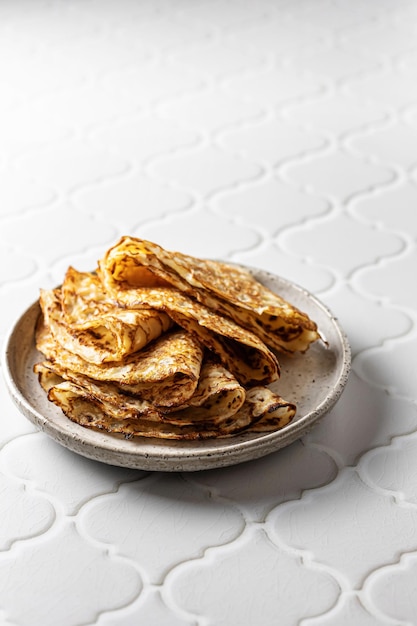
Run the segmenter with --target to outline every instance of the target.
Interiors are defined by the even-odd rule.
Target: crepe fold
[[[221,315],[174,287],[150,287],[138,289],[133,288],[122,290],[105,288],[97,275],[70,270],[61,289],[61,303],[52,292],[41,292],[41,304],[53,334],[57,337],[59,332],[63,333],[62,342],[72,351],[89,361],[96,363],[119,359],[126,354],[139,349],[174,325],[178,325],[189,333],[204,346],[215,353],[223,365],[230,370],[243,385],[268,384],[279,378],[279,364],[276,356],[256,334],[244,328],[228,317]],[[94,302],[97,297],[99,304],[95,309]],[[69,290],[67,279],[71,277]],[[114,346],[112,353],[109,346]]]
[[[129,393],[116,382],[95,380],[85,375],[69,370],[49,361],[45,361],[35,365],[35,371],[39,376],[40,382],[45,391],[65,380],[84,390],[85,396],[105,406],[114,418],[121,419],[129,419],[144,418],[157,421],[169,421],[180,425],[191,424],[209,419],[217,423],[221,423],[235,413],[243,404],[246,398],[246,391],[229,372],[214,362],[205,362],[202,366],[197,386],[191,395],[178,404],[167,404],[151,402],[144,398],[143,394]]]
[[[91,381],[67,371],[57,370],[53,363],[45,362],[36,365],[35,370],[42,386],[48,394],[48,399],[56,404],[70,420],[89,428],[127,436],[157,437],[164,439],[191,440],[230,436],[245,431],[262,432],[281,428],[292,420],[295,412],[295,406],[274,394],[266,387],[253,388],[247,393],[227,371],[220,368],[214,363],[208,363],[204,366],[196,393],[184,405],[168,409],[122,393],[115,385]]]
[[[55,339],[44,321],[40,321],[37,331],[36,340],[37,349],[58,369],[72,371],[97,381],[117,383],[126,393],[134,393],[156,404],[171,405],[179,404],[194,393],[198,382],[203,356],[203,348],[191,335],[181,330],[174,330],[163,335],[142,350],[128,356],[123,361],[98,364],[89,362],[67,349]]]
[[[174,322],[164,313],[153,309],[130,310],[116,310],[113,302],[105,291],[99,278],[94,273],[77,271],[71,267],[67,271],[62,286],[52,290],[40,289],[40,303],[47,325],[57,341],[85,360],[95,364],[113,361],[118,361],[142,348],[171,328]]]
[[[126,306],[130,309],[138,309],[152,307],[167,314],[171,319],[201,342],[205,347],[215,353],[224,366],[230,370],[242,384],[250,386],[257,384],[268,384],[278,379],[280,372],[279,363],[276,356],[256,334],[240,326],[230,318],[219,314],[174,288],[166,287],[153,287],[155,288],[130,289],[113,294],[120,306]]]
[[[298,351],[304,352],[319,336],[317,326],[310,317],[253,278],[250,272],[240,267],[212,260],[200,259],[178,252],[171,252],[152,242],[132,237],[122,237],[117,244],[108,250],[99,264],[100,273],[104,284],[111,293],[121,293],[132,288],[167,286],[174,287],[211,309],[234,320],[237,324],[254,333],[264,342],[275,350],[291,353]]]

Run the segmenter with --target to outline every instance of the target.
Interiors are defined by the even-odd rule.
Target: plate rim
[[[42,414],[19,388],[12,371],[11,360],[12,343],[18,328],[37,308],[40,313],[39,300],[32,302],[9,328],[4,340],[1,358],[2,370],[8,392],[20,412],[40,430],[44,432],[60,444],[78,454],[107,464],[151,471],[193,471],[220,468],[259,458],[289,445],[303,436],[336,404],[345,388],[351,369],[351,350],[348,338],[338,319],[326,304],[304,287],[270,271],[229,261],[228,264],[239,266],[251,272],[255,277],[261,275],[264,281],[278,281],[288,289],[296,291],[320,309],[332,325],[339,339],[340,361],[339,375],[334,385],[318,405],[301,417],[279,430],[268,433],[262,433],[249,439],[240,440],[238,435],[206,441],[206,447],[198,448],[199,441],[186,442],[165,440],[151,440],[153,444],[146,438],[134,438],[135,445],[139,439],[143,445],[130,449],[126,454],[119,442],[126,444],[126,439],[118,439],[109,433],[93,431],[72,422],[62,414],[61,420],[69,429],[61,429],[59,423]],[[29,355],[34,335],[26,343]],[[148,450],[153,445],[157,445],[158,453],[152,453]],[[215,442],[213,447],[207,447],[207,442]],[[112,459],[103,458],[108,453]]]

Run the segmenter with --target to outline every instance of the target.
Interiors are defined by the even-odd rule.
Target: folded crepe
[[[139,350],[177,324],[191,333],[205,346],[214,352],[226,367],[244,384],[267,384],[277,379],[279,375],[278,359],[255,334],[241,327],[230,319],[216,313],[177,289],[159,287],[140,290],[130,289],[120,293],[108,294],[96,273],[82,272],[69,268],[61,288],[53,290],[41,290],[40,303],[47,325],[57,341],[67,349],[90,363],[97,364],[120,360],[126,356]]]
[[[134,399],[127,399],[128,411],[123,411],[124,405],[111,395],[95,393],[93,389],[62,378],[54,372],[49,364],[39,364],[36,368],[41,384],[47,392],[49,400],[57,405],[69,419],[85,427],[130,437],[137,436],[179,440],[191,440],[230,436],[235,434],[258,429],[263,432],[281,428],[291,420],[295,413],[295,406],[285,401],[267,388],[253,388],[248,395],[239,396],[240,408],[230,411],[228,416],[221,411],[210,412],[211,405],[210,398],[217,394],[210,393],[199,405],[202,396],[194,398],[201,413],[190,405],[168,413],[157,411],[151,404],[148,411],[132,411]],[[214,368],[208,378],[217,378]],[[230,389],[226,395],[230,395]]]
[[[79,387],[68,381],[65,381],[49,389],[48,399],[58,405],[68,418],[82,426],[96,430],[102,430],[109,433],[122,435],[126,438],[135,437],[152,437],[160,439],[181,440],[191,440],[221,437],[234,434],[249,424],[242,418],[240,423],[232,419],[232,425],[221,427],[210,421],[203,421],[190,425],[178,425],[168,422],[143,419],[125,419],[121,420],[114,417],[106,405],[97,401],[92,401],[83,388]]]
[[[112,293],[122,292],[132,288],[145,287],[172,286],[222,315],[228,316],[238,324],[257,334],[260,339],[275,350],[292,353],[296,351],[304,352],[319,336],[316,324],[307,315],[260,283],[246,269],[212,260],[200,259],[177,252],[168,251],[154,243],[141,239],[130,237],[122,237],[116,245],[109,249],[99,263],[100,274],[106,289]]]
[[[193,395],[198,383],[203,357],[203,346],[191,335],[181,330],[173,330],[166,333],[138,352],[130,355],[120,362],[103,363],[99,365],[87,361],[66,349],[64,345],[58,343],[42,318],[36,330],[36,347],[45,357],[57,367],[84,375],[97,381],[116,382],[127,393],[135,393],[157,405],[171,406],[180,404]]]
[[[49,290],[40,289],[40,305],[47,324],[55,339],[69,350],[87,361],[97,364],[112,361],[120,361],[126,356],[141,349],[173,326],[172,320],[161,311],[143,309],[139,310],[118,309],[104,290],[102,283],[95,274],[87,272],[79,272],[70,267],[60,288]]]
[[[47,361],[36,364],[34,370],[38,375],[39,381],[44,390],[49,393],[50,389],[66,380],[83,390],[84,396],[94,402],[101,404],[112,417],[122,420],[127,419],[144,419],[161,422],[167,422],[179,425],[189,425],[206,420],[210,420],[219,425],[237,412],[245,401],[246,391],[231,374],[217,363],[210,360],[203,363],[196,389],[192,396],[182,404],[169,407],[145,400],[140,396],[125,392],[121,386],[114,382],[99,381]]]
[[[113,294],[119,305],[132,309],[151,308],[164,312],[180,326],[191,334],[207,348],[214,353],[226,368],[230,370],[240,383],[245,385],[268,384],[278,379],[280,372],[279,364],[276,356],[256,334],[244,328],[228,317],[221,315],[173,287],[151,287],[147,288],[130,289]]]

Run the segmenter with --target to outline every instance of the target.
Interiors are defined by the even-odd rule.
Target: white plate
[[[65,447],[83,456],[113,465],[153,471],[195,471],[231,465],[261,457],[288,445],[301,437],[325,414],[333,407],[343,391],[349,374],[351,357],[348,341],[338,322],[326,306],[306,290],[282,278],[260,270],[246,268],[261,282],[305,312],[318,324],[320,333],[324,340],[314,343],[306,353],[289,357],[279,356],[281,371],[281,379],[272,385],[285,399],[297,404],[297,415],[291,423],[279,431],[263,434],[242,434],[229,438],[192,442],[182,442],[141,438],[129,439],[87,429],[74,423],[64,416],[60,409],[48,401],[33,372],[33,365],[43,359],[34,346],[34,329],[40,310],[37,301],[24,313],[12,328],[6,340],[3,361],[5,379],[11,395],[20,411],[35,425]]]

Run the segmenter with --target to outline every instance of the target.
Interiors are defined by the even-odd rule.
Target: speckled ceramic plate
[[[331,409],[339,398],[346,384],[350,369],[350,348],[346,337],[338,322],[326,306],[307,291],[284,279],[266,272],[249,268],[258,280],[310,315],[316,322],[324,341],[314,343],[305,354],[288,357],[280,356],[281,379],[272,385],[285,399],[297,403],[297,414],[293,422],[277,432],[262,434],[242,434],[230,438],[193,442],[183,442],[138,438],[130,440],[104,433],[89,430],[72,422],[54,405],[48,401],[33,372],[33,364],[43,359],[34,346],[34,329],[40,310],[37,301],[18,320],[7,337],[3,357],[3,366],[6,382],[11,395],[20,411],[39,428],[65,447],[83,456],[113,465],[155,471],[195,471],[231,465],[261,457],[288,445],[301,437],[325,414]]]

